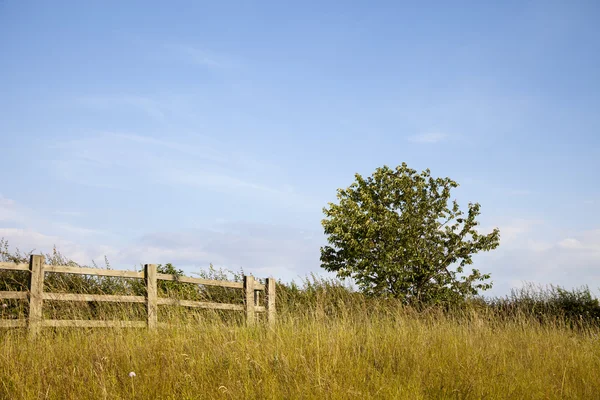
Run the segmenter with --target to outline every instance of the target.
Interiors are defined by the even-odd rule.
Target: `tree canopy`
[[[477,218],[480,214],[480,204],[469,203],[467,212],[462,212],[456,200],[451,200],[450,191],[459,185],[449,178],[433,178],[429,169],[419,173],[403,164],[393,169],[386,166],[377,168],[373,175],[365,179],[359,174],[355,174],[355,182],[345,189],[339,189],[337,194],[338,204],[330,203],[324,210],[325,218],[321,221],[330,244],[321,248],[321,264],[326,270],[336,272],[340,278],[352,277],[361,290],[370,294],[391,296],[403,299],[408,303],[431,303],[457,300],[491,288],[490,275],[473,268],[467,275],[464,267],[473,263],[472,257],[476,252],[494,250],[499,244],[500,234],[497,228],[487,235],[479,232]]]

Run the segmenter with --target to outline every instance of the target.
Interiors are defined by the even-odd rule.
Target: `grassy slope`
[[[189,328],[171,328],[152,335],[144,330],[63,330],[45,333],[41,339],[31,343],[18,331],[0,331],[0,397],[8,399],[124,399],[141,398],[182,399],[215,398],[247,399],[320,398],[360,399],[367,398],[516,398],[561,398],[596,399],[600,390],[600,342],[597,329],[579,332],[551,324],[540,325],[527,319],[503,323],[474,316],[458,320],[438,314],[419,315],[389,309],[387,313],[367,316],[359,311],[331,318],[314,310],[311,314],[290,313],[272,330],[261,326],[251,329],[232,323],[211,322]],[[137,377],[129,378],[129,371],[135,371]]]

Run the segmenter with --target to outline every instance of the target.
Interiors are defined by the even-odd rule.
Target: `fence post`
[[[157,289],[157,264],[147,264],[144,266],[145,280],[147,291],[147,326],[150,331],[156,329],[157,323],[157,296],[158,298]]]
[[[28,320],[29,336],[33,338],[37,336],[41,328],[43,300],[42,296],[44,283],[44,271],[43,267],[44,261],[44,256],[40,255],[31,255],[30,258],[29,268],[30,272],[29,287],[29,307]]]
[[[253,276],[244,276],[244,291],[245,299],[246,321],[248,326],[254,325],[255,319],[255,307],[254,300],[255,302],[254,289],[254,281],[255,281]]]
[[[266,302],[267,320],[269,325],[273,326],[276,321],[276,280],[272,277],[266,278],[265,291]]]

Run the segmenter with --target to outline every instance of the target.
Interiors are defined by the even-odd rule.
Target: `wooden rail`
[[[171,305],[195,308],[241,311],[245,312],[247,324],[252,326],[256,321],[256,313],[266,313],[268,324],[274,324],[276,319],[275,300],[275,278],[266,278],[266,284],[260,284],[251,276],[244,276],[243,282],[220,281],[157,273],[157,264],[145,264],[143,272],[64,266],[44,265],[44,257],[40,255],[31,255],[29,264],[0,263],[0,270],[27,271],[30,275],[28,291],[0,291],[0,299],[29,300],[29,313],[27,319],[0,319],[0,328],[28,328],[30,336],[35,337],[43,327],[129,327],[154,329],[163,323],[158,322],[158,305]],[[133,321],[73,320],[44,320],[42,312],[44,300],[59,301],[138,303],[146,303],[147,321]],[[95,294],[51,293],[44,291],[45,272],[56,273],[143,279],[147,290],[146,296],[101,295]],[[172,281],[192,284],[242,289],[244,294],[244,304],[233,304],[182,300],[158,297],[158,281]],[[260,304],[260,291],[264,292],[264,306]]]

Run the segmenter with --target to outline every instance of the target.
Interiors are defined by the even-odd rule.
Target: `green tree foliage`
[[[462,212],[456,200],[450,201],[450,190],[459,186],[456,182],[448,178],[433,178],[428,169],[419,174],[404,163],[394,169],[385,166],[376,170],[372,176],[365,179],[359,174],[355,175],[356,181],[347,188],[338,190],[338,204],[331,203],[323,210],[326,217],[322,223],[330,245],[321,248],[322,267],[337,274],[341,278],[351,277],[364,292],[374,295],[390,296],[403,299],[408,303],[436,303],[453,301],[477,294],[481,290],[491,289],[490,276],[473,268],[470,274],[464,274],[465,266],[472,264],[472,257],[476,252],[494,250],[499,244],[499,230],[495,229],[490,234],[484,235],[478,232],[476,218],[480,213],[480,204],[469,203],[467,213]]]

